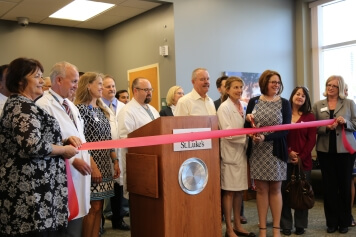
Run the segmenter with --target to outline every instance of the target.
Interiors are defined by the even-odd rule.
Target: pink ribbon
[[[68,221],[72,220],[72,219],[78,215],[79,211],[78,199],[76,194],[70,168],[69,160],[67,159],[65,159],[66,169],[67,178],[68,194],[68,202],[69,214]]]
[[[78,150],[94,150],[101,149],[122,148],[137,147],[158,145],[163,144],[167,144],[179,142],[199,140],[224,137],[234,136],[241,135],[264,132],[273,131],[277,131],[299,129],[303,128],[316,127],[330,125],[334,122],[334,119],[327,120],[323,120],[308,122],[291,124],[287,124],[257,128],[244,128],[238,129],[216,130],[210,131],[198,132],[175,134],[169,134],[163,135],[151,136],[132,138],[113,140],[102,141],[98,142],[92,142],[84,143]]]
[[[344,126],[342,124],[342,138],[343,144],[345,148],[350,154],[354,154],[356,152],[352,147],[348,141],[346,137],[345,130]]]

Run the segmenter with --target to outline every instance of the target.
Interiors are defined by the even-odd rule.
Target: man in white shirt
[[[115,98],[116,92],[115,80],[111,76],[107,75],[103,77],[103,83],[102,100],[106,108],[110,115],[110,121],[112,140],[119,139],[118,117],[120,110],[126,105]],[[109,200],[105,200],[104,211],[106,206],[109,210],[111,205],[112,216],[111,219],[113,229],[130,230],[130,226],[124,222],[123,217],[124,217],[124,213],[122,209],[123,197],[123,176],[121,172],[119,178],[115,179],[114,188],[115,196],[110,198]],[[119,164],[120,170],[122,170],[122,158],[120,153],[122,149],[115,149],[115,151],[119,160]]]
[[[147,124],[160,116],[158,112],[154,107],[148,104],[151,102],[153,89],[150,82],[144,78],[135,78],[132,84],[132,89],[133,97],[131,101],[124,106],[121,110],[119,114],[119,134],[120,138],[127,138],[127,135],[137,129]],[[123,169],[122,169],[124,185],[123,184],[124,192],[124,197],[128,198],[127,184],[126,177],[126,158],[127,148],[121,149],[122,161]]]
[[[193,85],[192,91],[181,98],[178,101],[175,112],[175,116],[197,116],[212,115],[216,115],[216,110],[214,105],[214,101],[207,95],[210,85],[210,78],[207,69],[203,68],[198,68],[193,71],[191,80]]]
[[[6,84],[6,71],[8,67],[8,65],[6,64],[0,66],[0,115],[1,115],[3,108],[5,104],[10,93],[7,89]]]
[[[77,144],[81,144],[85,142],[84,127],[83,121],[77,108],[69,99],[75,92],[78,86],[79,76],[77,67],[67,62],[59,62],[54,65],[51,71],[50,76],[52,83],[52,88],[44,92],[43,96],[36,101],[37,104],[58,120],[61,130],[62,137],[65,139],[76,139]],[[79,212],[77,216],[73,220],[69,221],[67,231],[69,237],[81,237],[82,233],[82,225],[83,217],[88,214],[90,206],[91,164],[92,159],[87,151],[81,151],[75,156],[70,159],[70,165],[71,173],[77,197],[78,198]],[[67,114],[66,107],[67,105],[72,115]]]

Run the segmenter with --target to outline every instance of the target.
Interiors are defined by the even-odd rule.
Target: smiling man
[[[210,85],[210,78],[207,69],[203,68],[198,68],[193,71],[191,80],[193,85],[193,88],[191,92],[179,99],[176,109],[175,114],[177,116],[197,116],[212,115],[216,115],[216,110],[214,105],[214,101],[207,95]]]
[[[67,139],[75,139],[78,144],[84,143],[85,141],[83,121],[76,106],[69,100],[75,93],[78,86],[79,74],[76,66],[67,62],[59,62],[54,65],[51,71],[50,75],[52,86],[49,90],[45,91],[42,97],[36,101],[36,104],[46,110],[51,115],[56,118],[60,126],[62,138]],[[78,237],[82,236],[82,225],[83,217],[88,214],[90,206],[90,198],[91,168],[90,164],[91,158],[89,152],[84,150],[79,153],[74,157],[69,160],[71,173],[78,201],[79,210],[78,215],[68,222],[67,236],[74,237]]]

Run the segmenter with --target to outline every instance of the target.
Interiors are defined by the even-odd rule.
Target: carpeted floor
[[[309,211],[309,226],[304,235],[301,236],[310,237],[320,237],[324,236],[331,237],[335,236],[350,237],[356,237],[356,227],[352,228],[349,228],[349,232],[346,234],[340,234],[336,232],[332,234],[327,234],[326,229],[324,213],[322,200],[318,199],[317,198],[314,208]],[[245,201],[245,215],[248,221],[248,223],[244,225],[245,229],[249,231],[254,232],[258,235],[258,218],[255,200]],[[130,237],[130,231],[113,230],[111,227],[111,222],[107,220],[105,224],[105,232],[101,237]],[[267,236],[272,236],[272,218],[269,212],[268,219],[267,232]],[[222,222],[222,237],[225,233],[225,224],[226,223]],[[356,215],[356,210],[355,206],[353,210],[354,215]],[[126,223],[129,223],[129,218],[125,218]],[[296,236],[293,229],[292,236]],[[215,237],[214,235],[210,237]]]

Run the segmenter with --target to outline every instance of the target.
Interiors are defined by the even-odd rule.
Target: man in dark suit
[[[220,98],[215,101],[214,102],[214,103],[216,110],[217,111],[222,101],[223,94],[225,93],[225,84],[228,77],[229,76],[221,76],[223,77],[219,77],[216,81],[217,90],[218,90],[220,94]]]

